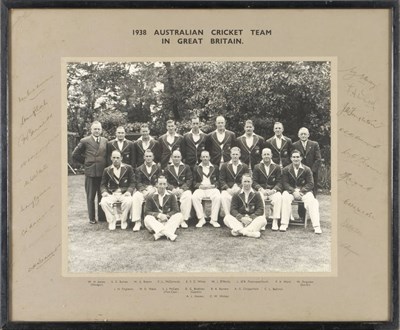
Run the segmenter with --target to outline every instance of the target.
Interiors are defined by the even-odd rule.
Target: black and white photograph
[[[285,60],[277,61],[155,61],[151,62],[69,61],[66,65],[68,152],[68,198],[67,269],[70,274],[130,274],[161,272],[166,273],[328,273],[332,271],[333,239],[331,202],[331,121],[332,69],[330,61]]]

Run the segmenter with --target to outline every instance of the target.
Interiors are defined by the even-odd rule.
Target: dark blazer
[[[137,187],[138,191],[142,191],[146,189],[148,185],[155,186],[158,178],[161,174],[161,170],[160,166],[154,163],[152,166],[152,170],[151,170],[150,174],[147,172],[145,164],[143,164],[136,169],[136,177]]]
[[[183,134],[183,141],[181,146],[182,152],[183,162],[193,168],[197,164],[200,162],[201,151],[205,150],[205,144],[207,136],[204,132],[200,132],[200,139],[196,142],[194,142],[193,137],[191,132]]]
[[[303,164],[303,169],[299,168],[298,176],[296,178],[294,170],[294,165],[290,164],[283,169],[282,172],[283,189],[289,193],[293,193],[295,189],[300,189],[300,192],[304,194],[308,192],[312,192],[314,185],[313,175],[311,169],[307,166]]]
[[[290,159],[291,155],[290,154],[292,150],[292,140],[286,136],[282,136],[282,142],[280,150],[277,146],[275,136],[273,136],[266,141],[265,146],[266,148],[270,148],[272,151],[272,159],[275,164],[282,165],[282,167],[284,167],[292,163]]]
[[[125,139],[123,142],[122,148],[120,151],[118,144],[117,139],[108,142],[107,147],[107,164],[110,165],[112,164],[111,157],[112,151],[116,150],[120,152],[122,156],[122,162],[126,164],[130,165],[134,167],[135,163],[134,158],[135,158],[134,153],[134,147],[133,142]]]
[[[173,151],[177,150],[181,151],[181,146],[183,139],[182,135],[176,134],[176,135],[173,142],[169,147],[169,145],[167,141],[167,133],[161,136],[160,136],[158,140],[159,144],[160,152],[161,153],[160,158],[161,167],[164,169],[168,164]]]
[[[169,217],[179,212],[179,207],[177,201],[176,196],[170,193],[166,192],[163,199],[163,205],[160,205],[159,200],[159,196],[158,192],[150,195],[146,198],[145,209],[144,211],[145,215],[151,215],[157,217],[161,213],[166,215]]]
[[[240,186],[241,186],[241,182],[243,174],[249,172],[249,168],[246,164],[240,163],[238,165],[236,175],[233,170],[233,166],[231,162],[226,163],[222,164],[219,175],[219,180],[220,188],[221,190],[225,190],[232,187],[235,183]]]
[[[252,176],[253,178],[253,185],[254,189],[258,191],[260,188],[267,189],[274,189],[278,192],[282,192],[282,171],[280,166],[274,163],[271,163],[269,173],[269,175],[266,174],[264,163],[262,162],[255,166]]]
[[[205,146],[206,150],[210,152],[210,160],[212,164],[219,166],[221,161],[222,155],[225,163],[226,162],[231,160],[230,155],[230,149],[235,145],[236,141],[236,137],[234,133],[228,130],[225,130],[225,137],[222,143],[223,147],[221,150],[221,145],[217,138],[217,134],[216,131],[209,133],[207,137]]]
[[[231,209],[231,215],[237,219],[240,220],[243,216],[247,215],[253,219],[264,214],[264,202],[260,194],[256,192],[251,191],[249,195],[248,203],[245,203],[245,192],[240,192],[232,196]]]
[[[195,166],[193,172],[193,176],[194,188],[197,189],[199,188],[201,183],[203,179],[203,170],[201,164]],[[215,185],[216,188],[219,189],[219,171],[218,167],[213,165],[210,162],[210,170],[209,175],[211,183],[211,184]]]
[[[261,161],[262,157],[262,151],[265,145],[265,139],[258,135],[254,133],[253,144],[250,149],[246,143],[246,135],[239,136],[236,141],[236,145],[240,148],[241,152],[241,156],[240,158],[242,162],[246,164],[252,169],[254,169],[255,165]]]
[[[304,150],[303,146],[300,140],[293,143],[293,147],[292,150],[296,149],[301,152],[302,158],[302,163],[307,166],[310,167],[313,173],[317,173],[320,165],[321,160],[321,156],[319,144],[317,142],[310,140],[308,140],[306,146],[306,150]]]
[[[146,150],[143,147],[143,142],[141,138],[138,138],[134,143],[134,168],[138,167],[144,163],[144,154]],[[159,162],[160,154],[159,149],[159,145],[158,141],[151,137],[150,139],[150,143],[148,149],[152,150],[152,151],[154,155],[154,162],[157,163]]]
[[[135,177],[133,169],[130,165],[122,164],[121,167],[120,177],[118,180],[114,175],[113,170],[113,166],[110,166],[104,169],[100,189],[102,194],[104,192],[112,193],[118,189],[120,189],[123,194],[128,191],[132,195],[135,188]]]
[[[192,188],[193,178],[192,173],[189,166],[185,164],[181,164],[179,167],[178,176],[175,171],[174,165],[168,165],[164,172],[166,176],[168,184],[168,189],[171,190],[175,188],[181,188],[184,190],[189,190]]]
[[[100,137],[100,141],[98,144],[91,135],[81,139],[79,143],[74,150],[72,154],[73,160],[78,163],[84,164],[85,175],[89,177],[102,177],[103,171],[106,166],[107,146],[107,139],[103,137]]]

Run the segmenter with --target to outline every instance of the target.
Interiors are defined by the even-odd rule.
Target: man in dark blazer
[[[219,115],[216,119],[216,125],[217,129],[209,134],[207,137],[205,148],[210,154],[210,160],[212,164],[218,167],[225,162],[230,161],[230,149],[235,145],[236,141],[236,137],[235,133],[225,129],[225,118]]]
[[[114,150],[119,151],[122,156],[122,162],[125,164],[131,165],[133,168],[135,163],[134,148],[133,142],[126,139],[125,136],[126,135],[125,130],[123,126],[119,126],[116,130],[116,138],[108,142],[107,147],[107,156],[108,164],[111,165],[111,155]]]
[[[145,226],[150,232],[154,233],[154,239],[157,240],[164,236],[166,236],[170,241],[175,241],[177,236],[175,232],[183,220],[183,217],[179,210],[178,204],[175,195],[167,191],[167,180],[163,175],[157,178],[157,191],[154,193],[147,196],[145,206],[145,215],[144,222]]]
[[[122,158],[121,154],[118,150],[114,150],[111,155],[112,165],[104,169],[101,184],[101,188],[102,198],[100,204],[106,216],[109,226],[109,230],[116,230],[116,221],[121,219],[121,229],[127,229],[127,217],[132,205],[132,195],[135,189],[135,175],[132,166],[127,164],[122,163]],[[115,205],[117,202],[121,203],[121,216],[118,220],[118,211]]]
[[[243,174],[249,172],[249,169],[247,165],[242,163],[240,159],[241,153],[239,147],[232,147],[230,153],[231,159],[229,162],[222,164],[219,175],[219,179],[221,194],[221,205],[224,211],[224,215],[230,214],[231,201],[233,195],[241,190],[241,183]]]
[[[274,131],[275,135],[266,141],[265,147],[271,149],[272,153],[272,161],[276,164],[280,165],[282,169],[283,168],[291,163],[290,159],[290,155],[292,148],[292,140],[289,138],[283,135],[284,128],[282,123],[276,122],[274,125]]]
[[[189,166],[183,163],[181,154],[179,150],[175,150],[172,154],[172,164],[167,166],[164,172],[167,179],[168,185],[168,190],[179,199],[181,212],[183,215],[183,220],[181,224],[181,228],[188,228],[187,222],[190,216],[192,205],[192,194],[191,190],[193,181],[192,171],[191,171]]]
[[[253,175],[253,185],[254,189],[260,193],[264,200],[270,200],[273,208],[272,213],[272,230],[277,232],[278,228],[278,220],[281,216],[282,198],[281,191],[282,193],[282,171],[280,166],[276,164],[272,161],[272,151],[268,148],[264,148],[262,152],[262,161],[254,168]]]
[[[107,148],[107,139],[100,136],[102,132],[102,127],[100,122],[96,121],[91,124],[91,135],[81,139],[79,143],[74,150],[72,154],[73,160],[77,163],[84,164],[85,178],[85,188],[87,200],[87,204],[89,219],[90,224],[96,224],[95,199],[97,195],[97,202],[100,203],[101,197],[100,186],[103,172],[107,162],[106,158]],[[98,215],[97,219],[100,221],[105,221],[105,215],[101,207],[97,207]]]
[[[318,201],[314,196],[312,191],[314,186],[313,175],[311,169],[307,166],[302,164],[302,159],[301,152],[297,150],[293,150],[291,156],[292,163],[283,169],[282,178],[284,191],[282,195],[282,213],[280,231],[286,231],[289,224],[289,221],[292,209],[291,204],[293,200],[302,200],[306,209],[308,209],[315,234],[321,234],[320,222],[319,205]]]
[[[204,150],[201,154],[201,163],[195,166],[193,174],[195,191],[193,192],[192,199],[192,203],[196,213],[197,217],[199,220],[196,226],[198,228],[202,227],[206,222],[202,203],[202,199],[206,197],[211,199],[211,219],[210,224],[216,228],[220,227],[218,221],[218,217],[221,201],[219,187],[219,172],[218,167],[211,164],[210,161],[210,156],[208,151]]]
[[[139,231],[141,227],[142,207],[144,201],[146,197],[156,191],[156,183],[158,178],[161,174],[161,169],[159,165],[154,162],[154,156],[152,151],[149,149],[145,151],[144,158],[144,163],[136,169],[136,178],[137,190],[133,196],[131,216],[132,216],[132,220],[135,224],[132,231]]]
[[[252,120],[247,120],[245,124],[245,134],[237,138],[236,145],[240,148],[241,152],[241,162],[245,164],[252,170],[254,169],[255,165],[261,161],[261,153],[265,145],[265,140],[260,136],[254,133],[254,126]]]
[[[182,155],[184,163],[190,166],[191,170],[193,170],[194,166],[198,164],[200,160],[201,151],[205,150],[205,144],[207,135],[199,129],[200,121],[198,117],[193,117],[191,120],[191,131],[186,133],[183,135],[182,150]]]
[[[293,149],[300,151],[302,158],[302,163],[307,166],[312,170],[314,182],[314,186],[313,191],[315,196],[317,195],[318,187],[318,172],[320,165],[321,161],[321,157],[320,148],[318,143],[309,139],[310,134],[308,129],[304,127],[301,127],[298,133],[299,140],[293,143]]]
[[[154,157],[154,162],[159,163],[159,144],[157,140],[150,136],[150,130],[148,124],[142,124],[140,127],[140,132],[141,136],[134,142],[134,169],[143,164],[144,162],[144,154],[146,150],[152,150]]]
[[[182,135],[176,133],[176,126],[174,120],[167,120],[167,132],[158,139],[161,157],[160,160],[161,167],[162,169],[166,168],[168,164],[172,163],[171,157],[173,150],[181,150],[183,139]]]
[[[261,236],[260,231],[262,227],[265,227],[266,221],[264,214],[264,203],[260,194],[256,192],[252,189],[252,179],[250,174],[247,173],[242,176],[242,187],[241,191],[233,195],[232,200],[230,213],[224,217],[224,222],[227,227],[231,229],[231,235],[236,236],[242,235],[244,236],[258,238]]]

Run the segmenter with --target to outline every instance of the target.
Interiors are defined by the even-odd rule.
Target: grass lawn
[[[220,220],[221,228],[214,228],[208,224],[201,228],[194,228],[196,220],[190,220],[188,229],[178,229],[176,242],[171,242],[165,238],[155,241],[151,233],[144,229],[139,232],[133,232],[131,223],[125,231],[118,229],[110,232],[105,221],[92,226],[88,220],[83,175],[68,176],[69,199],[68,216],[68,261],[69,273],[92,273],[105,272],[116,273],[174,272],[326,272],[331,270],[331,234],[330,195],[319,195],[322,235],[314,234],[310,220],[307,229],[302,226],[289,226],[287,232],[271,232],[271,220],[260,239],[241,237],[232,237],[228,228]]]

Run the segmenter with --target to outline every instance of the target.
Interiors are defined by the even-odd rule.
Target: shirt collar
[[[299,169],[302,168],[300,169],[304,169],[303,165],[304,164],[300,163]],[[294,165],[293,164],[294,169],[296,169]]]
[[[151,165],[147,167],[153,167],[151,166],[155,165],[157,164],[153,161]],[[144,161],[144,165],[147,166],[147,165]]]
[[[165,190],[165,192],[163,196],[163,197],[167,195],[171,195],[170,194],[168,190]],[[158,196],[161,196],[158,191],[157,192]]]
[[[210,167],[210,168],[214,166],[210,163],[209,164],[209,165],[205,167]],[[199,166],[204,167],[202,163],[200,163]]]
[[[276,165],[271,158],[271,161],[269,165],[270,167],[272,164]],[[267,166],[263,161],[262,159],[260,163],[260,164],[264,164],[262,165]]]
[[[136,140],[140,141],[138,140],[143,141],[142,136],[141,136]],[[152,136],[149,136],[149,141],[150,141],[154,138]]]
[[[240,192],[241,193],[245,193],[244,189],[242,188]],[[254,194],[254,191],[252,187],[250,190],[250,194],[252,191]]]
[[[91,135],[95,142],[96,141],[97,143],[97,139],[100,139],[100,135],[99,137],[95,137],[94,135]]]
[[[236,166],[240,165],[243,163],[239,160],[237,165]],[[228,163],[228,164],[232,164],[233,166],[233,162],[231,159]]]
[[[195,135],[199,135],[203,133],[199,128],[199,133]],[[191,128],[190,133],[195,134]]]
[[[117,169],[113,164],[111,165],[113,170],[117,170],[121,170],[122,166],[122,163],[119,168],[120,169]]]
[[[182,165],[183,165],[185,164],[181,161],[179,165],[177,166],[175,166],[172,162],[172,164],[174,167],[178,167]]]

